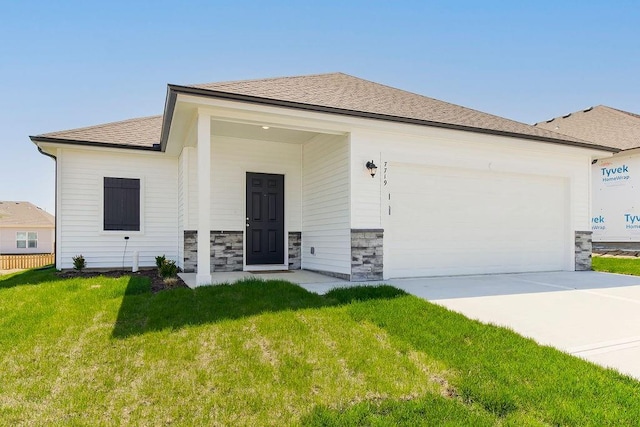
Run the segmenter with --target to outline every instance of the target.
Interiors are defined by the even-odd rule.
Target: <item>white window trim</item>
[[[99,235],[122,236],[140,236],[145,234],[145,188],[146,186],[144,177],[135,175],[124,175],[117,173],[111,174],[103,174],[98,177],[99,198],[99,209],[98,222],[97,226]],[[104,230],[104,178],[113,178],[136,179],[140,180],[140,230],[136,231],[130,230]]]
[[[23,249],[27,250],[32,249],[37,249],[38,247],[38,232],[36,231],[17,231],[16,234],[16,240],[15,238],[16,245],[16,249]],[[34,248],[29,246],[29,241],[34,241],[34,239],[30,239],[29,236],[30,233],[35,234],[35,244]],[[21,233],[25,233],[25,239],[19,239],[17,235]],[[24,241],[25,243],[25,247],[19,247],[18,245],[18,241]]]

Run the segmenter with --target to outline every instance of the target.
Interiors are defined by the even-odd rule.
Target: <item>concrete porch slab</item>
[[[352,284],[346,281],[337,279],[333,277],[314,272],[303,270],[288,270],[290,271],[240,272],[215,272],[211,274],[211,285],[227,284],[231,284],[243,279],[250,278],[254,278],[266,280],[283,280],[300,285],[309,291],[321,294],[325,293],[329,290],[338,287],[352,286]],[[196,273],[179,273],[180,278],[191,288],[197,287],[196,282]]]

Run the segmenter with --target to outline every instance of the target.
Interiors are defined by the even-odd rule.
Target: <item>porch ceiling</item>
[[[166,154],[178,156],[184,146],[194,147],[197,143],[196,139],[197,119],[200,108],[211,116],[210,130],[212,137],[221,136],[295,144],[303,144],[320,134],[344,135],[349,131],[342,124],[331,122],[327,122],[326,118],[303,118],[288,114],[291,110],[281,109],[273,109],[265,112],[262,107],[256,111],[255,106],[236,102],[231,103],[194,97],[184,97],[176,102],[166,147]],[[263,130],[263,125],[270,128]]]
[[[260,124],[250,124],[213,120],[211,123],[211,131],[212,135],[250,139],[296,144],[304,143],[315,137],[319,133],[271,126],[268,123]],[[268,129],[262,127],[267,125]]]

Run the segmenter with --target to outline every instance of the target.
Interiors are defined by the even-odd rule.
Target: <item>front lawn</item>
[[[635,425],[640,417],[640,382],[538,344],[505,329],[482,324],[389,287],[341,289],[322,297],[283,281],[246,281],[235,285],[173,290],[151,294],[148,279],[135,277],[79,279],[59,279],[52,270],[33,271],[0,277],[0,425],[471,425]]]
[[[615,273],[633,275],[640,275],[640,258],[620,258],[612,257],[592,256],[592,269],[596,271],[608,272]]]

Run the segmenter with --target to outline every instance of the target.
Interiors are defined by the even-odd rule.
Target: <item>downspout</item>
[[[44,152],[40,146],[37,146],[38,151],[42,154],[53,159],[55,163],[55,184],[54,207],[54,215],[55,219],[54,232],[54,246],[53,248],[55,256],[54,261],[54,267],[57,267],[58,250],[57,249],[58,241],[57,237],[58,223],[59,219],[57,210],[58,202],[58,184],[57,180],[58,178],[57,167],[58,169],[57,157],[51,154]]]

